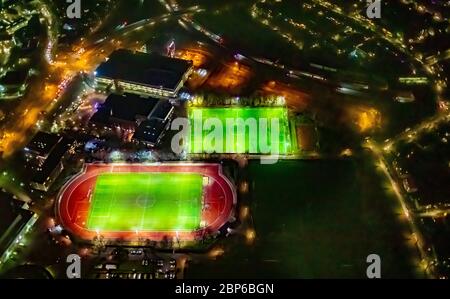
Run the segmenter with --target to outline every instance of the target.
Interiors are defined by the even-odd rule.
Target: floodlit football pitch
[[[128,231],[132,230],[145,231],[191,231],[200,228],[202,201],[203,177],[197,174],[169,173],[110,173],[100,175],[96,182],[87,223],[87,229],[105,231]]]
[[[189,241],[199,240],[209,234],[217,232],[232,216],[237,200],[235,187],[223,173],[221,164],[187,163],[156,163],[154,164],[86,164],[82,171],[66,183],[58,195],[56,212],[62,226],[83,240],[91,241],[100,236],[111,241],[137,242],[144,240],[158,240],[173,239]]]
[[[255,108],[249,107],[202,108],[193,107],[188,110],[188,116],[190,123],[190,137],[188,145],[188,152],[193,153],[233,153],[264,154],[289,154],[292,150],[291,137],[288,113],[287,109],[283,107],[259,107]]]

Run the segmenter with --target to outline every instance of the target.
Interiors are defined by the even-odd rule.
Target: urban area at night
[[[221,279],[277,280],[282,279],[449,279],[450,269],[450,1],[444,0],[25,0],[0,0],[0,279],[204,280]],[[274,293],[271,283],[225,286],[223,292]],[[199,293],[184,284],[175,293]]]

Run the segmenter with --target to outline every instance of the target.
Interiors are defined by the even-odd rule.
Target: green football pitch
[[[288,113],[286,108],[280,107],[260,107],[256,108],[246,107],[204,108],[195,108],[189,108],[188,115],[190,123],[190,138],[188,144],[188,152],[193,153],[238,153],[261,154],[286,154],[290,153],[292,149]]]
[[[92,230],[105,231],[191,231],[200,228],[201,217],[203,185],[203,176],[198,174],[182,173],[109,173],[99,175],[96,182],[88,215],[87,228]]]

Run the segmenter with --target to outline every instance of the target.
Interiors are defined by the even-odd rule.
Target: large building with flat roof
[[[64,138],[60,135],[47,133],[41,131],[37,133],[24,149],[27,160],[38,159],[45,160],[53,150],[57,144]]]
[[[153,53],[148,54],[140,52],[135,52],[121,49],[112,53],[108,60],[100,65],[95,72],[95,78],[98,88],[103,89],[115,88],[125,92],[162,97],[176,97],[178,93],[191,73],[193,68],[192,62],[180,59],[172,58]]]
[[[91,127],[102,132],[109,132],[114,131],[127,134],[122,136],[130,136],[134,142],[141,143],[152,147],[158,145],[164,135],[164,133],[170,124],[170,120],[175,110],[172,104],[168,100],[149,97],[148,98],[133,94],[117,95],[119,94],[111,94],[102,105],[100,105],[97,111],[90,120]]]
[[[89,121],[93,124],[102,125],[108,128],[119,126],[125,129],[134,129],[140,121],[147,119],[156,106],[159,100],[154,98],[145,98],[138,95],[130,94],[121,95],[115,94],[110,94],[104,103],[100,105],[96,112]]]

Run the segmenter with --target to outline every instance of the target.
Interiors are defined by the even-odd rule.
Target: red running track
[[[200,239],[206,234],[216,232],[229,220],[232,214],[237,200],[235,188],[222,172],[221,164],[207,164],[167,163],[146,165],[134,164],[86,164],[82,172],[73,178],[63,187],[58,196],[57,207],[57,216],[64,228],[70,231],[82,239],[91,240],[100,233],[104,238],[131,241],[141,239],[147,239],[158,241],[166,237],[187,241]],[[85,227],[90,207],[90,199],[98,175],[109,172],[157,172],[198,173],[208,177],[210,182],[208,186],[204,187],[204,202],[201,219],[206,225],[197,231],[185,232],[163,231],[104,231],[98,232],[90,230]]]

